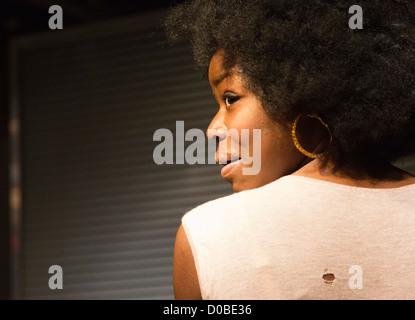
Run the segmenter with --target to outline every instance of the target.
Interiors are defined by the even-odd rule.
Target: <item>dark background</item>
[[[63,1],[33,0],[1,0],[0,5],[0,277],[0,299],[10,299],[10,238],[9,197],[8,189],[9,185],[8,166],[9,153],[8,136],[8,107],[9,101],[8,88],[8,43],[14,37],[36,33],[49,30],[48,23],[50,16],[48,10],[51,5],[60,5],[64,10],[63,21],[65,28],[77,25],[83,25],[91,23],[168,7],[175,3],[180,3],[180,0],[173,1],[167,0],[117,0],[67,0]]]

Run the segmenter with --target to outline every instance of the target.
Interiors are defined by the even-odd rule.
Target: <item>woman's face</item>
[[[227,71],[223,68],[223,56],[220,52],[213,56],[209,68],[209,81],[215,97],[219,105],[219,110],[209,125],[207,136],[211,139],[219,138],[219,146],[215,156],[218,164],[220,158],[225,164],[221,171],[221,176],[231,184],[235,192],[257,188],[276,180],[283,176],[291,174],[305,164],[305,157],[297,151],[291,139],[291,123],[279,123],[272,120],[265,112],[257,96],[247,90],[240,72],[237,68]],[[259,167],[256,162],[260,161],[260,168],[257,174],[252,175],[246,173],[249,167],[253,173],[253,165]],[[247,165],[247,161],[237,160],[248,153],[253,159],[253,163]],[[254,129],[260,129],[260,140],[254,140]],[[242,131],[249,132],[249,139],[243,139]],[[226,161],[234,161],[231,163],[226,165]],[[228,134],[230,132],[239,134]]]

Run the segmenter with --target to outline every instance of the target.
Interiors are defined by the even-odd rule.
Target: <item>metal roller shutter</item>
[[[184,120],[185,130],[199,128],[205,131],[216,110],[216,105],[207,81],[194,71],[193,58],[187,46],[168,46],[165,41],[164,31],[156,26],[164,14],[160,12],[146,17],[142,16],[57,33],[53,32],[18,40],[13,45],[15,68],[17,74],[14,92],[19,101],[22,205],[20,230],[21,246],[17,278],[19,282],[15,296],[22,299],[172,299],[172,262],[175,235],[182,215],[191,208],[206,201],[232,193],[230,185],[222,180],[217,165],[156,165],[153,160],[153,150],[161,142],[153,142],[153,134],[157,129],[168,128],[175,134],[176,121]],[[63,267],[63,290],[49,290],[49,269],[53,264]]]

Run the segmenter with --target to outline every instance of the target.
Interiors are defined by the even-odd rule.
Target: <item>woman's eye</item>
[[[233,104],[237,102],[240,99],[239,96],[231,95],[224,95],[223,99],[225,103],[226,107],[228,107]]]

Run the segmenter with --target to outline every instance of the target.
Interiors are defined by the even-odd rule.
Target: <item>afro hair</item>
[[[264,109],[273,119],[285,119],[290,122],[299,114],[317,114],[327,123],[331,130],[335,144],[330,156],[339,163],[370,163],[369,159],[381,159],[390,162],[415,151],[415,0],[366,0],[358,1],[363,10],[363,29],[350,29],[349,22],[351,15],[348,10],[357,1],[336,0],[196,0],[181,4],[171,9],[165,21],[166,32],[171,43],[186,40],[190,42],[197,66],[206,72],[213,54],[223,49],[227,69],[236,66],[240,67],[251,91],[260,98]]]

